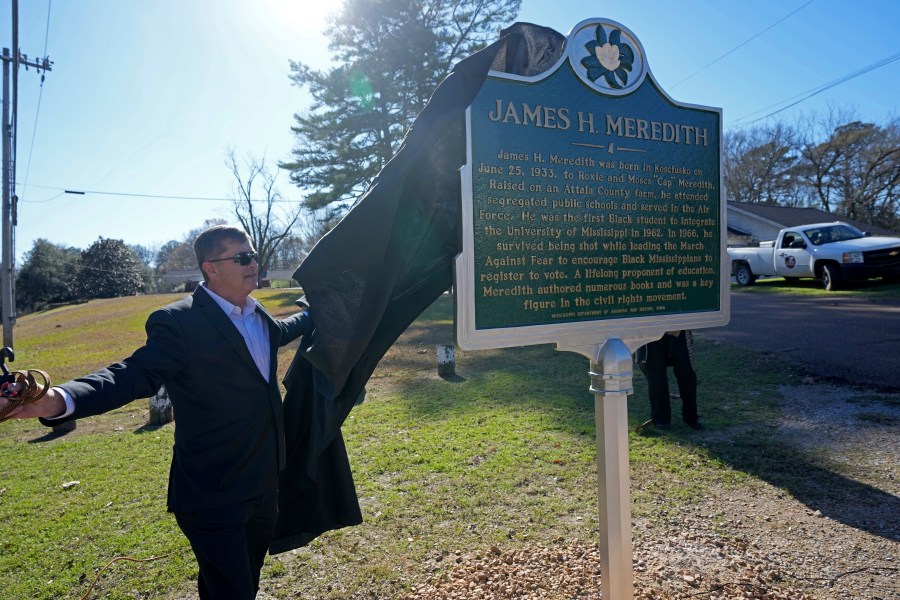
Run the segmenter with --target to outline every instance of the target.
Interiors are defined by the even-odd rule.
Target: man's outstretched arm
[[[34,402],[15,407],[6,417],[10,419],[37,418],[41,417],[51,419],[64,415],[67,411],[67,406],[63,394],[57,388],[50,388],[45,395]],[[4,395],[0,395],[0,411],[4,411],[13,401]],[[23,392],[24,387],[23,383],[15,383],[9,388],[12,393],[19,394]]]

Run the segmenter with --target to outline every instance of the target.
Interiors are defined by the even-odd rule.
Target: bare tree
[[[831,107],[826,116],[808,115],[801,120],[801,129],[800,142],[802,159],[801,174],[811,192],[811,196],[820,209],[831,213],[838,203],[834,199],[837,191],[832,185],[828,175],[835,167],[842,152],[836,145],[839,140],[829,134],[855,118],[851,111]],[[830,136],[823,143],[822,136]]]
[[[337,221],[334,217],[333,211],[326,209],[311,210],[307,209],[301,218],[298,223],[298,232],[299,236],[303,241],[303,247],[304,253],[308,253],[318,241],[322,237],[333,228]]]
[[[258,159],[249,154],[241,165],[236,158],[232,149],[227,154],[227,163],[234,177],[233,190],[233,206],[234,214],[243,227],[247,231],[258,254],[259,276],[261,281],[274,263],[279,245],[292,235],[292,230],[305,210],[300,202],[293,204],[282,197],[276,186],[278,172],[270,169],[265,157]]]
[[[777,204],[783,206],[814,206],[833,214],[895,230],[900,226],[900,118],[892,118],[881,124],[860,121],[851,109],[832,107],[827,113],[806,115],[793,126],[778,123],[765,127],[729,132],[725,138],[723,154],[723,178],[731,201]]]
[[[204,221],[202,226],[192,229],[185,234],[180,241],[176,240],[171,240],[160,247],[156,256],[156,275],[161,275],[169,271],[199,269],[193,247],[194,240],[200,233],[212,226],[228,224],[225,219],[217,218],[212,218]]]
[[[895,229],[900,221],[900,195],[897,188],[900,183],[900,120],[894,118],[883,126],[852,119],[852,113],[832,111],[830,115],[820,120],[812,120],[807,123],[807,132],[801,148],[804,165],[804,176],[823,210],[832,211],[852,219],[868,222]]]
[[[900,199],[898,188],[900,181],[900,121],[896,121],[883,127],[872,123],[862,123],[857,121],[849,124],[834,134],[846,139],[847,150],[834,176],[842,191],[842,212],[851,218],[891,226],[885,219],[891,216],[896,217]]]
[[[794,129],[781,123],[768,127],[734,131],[726,134],[723,161],[724,180],[730,201],[760,203],[772,203],[784,205],[797,205],[801,199],[797,168],[799,157],[796,146],[796,135]]]

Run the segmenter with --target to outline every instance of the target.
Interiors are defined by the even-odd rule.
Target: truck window
[[[820,229],[816,229],[814,230],[807,230],[806,232],[812,244],[817,246],[826,243],[827,239],[824,231]]]
[[[804,230],[812,243],[816,246],[833,242],[846,241],[865,237],[865,234],[853,227],[843,223]]]
[[[788,232],[782,237],[781,248],[790,248],[792,243],[797,239],[799,239],[796,234]]]

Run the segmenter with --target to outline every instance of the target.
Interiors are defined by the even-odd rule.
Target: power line
[[[880,60],[875,63],[869,65],[816,88],[812,89],[754,112],[743,116],[737,119],[733,127],[744,127],[768,118],[800,103],[812,97],[862,75],[887,65],[899,59],[900,59],[900,53],[895,54]],[[800,99],[756,119],[744,123],[740,123],[741,120],[747,118],[776,106],[785,102],[789,102],[798,96]]]
[[[162,199],[234,202],[235,198],[168,195],[126,192],[107,191],[97,190],[82,190],[68,189],[49,186],[35,185],[34,184],[30,187],[57,191],[61,193],[52,198],[41,201],[29,201],[34,203],[39,202],[45,202],[58,197],[63,194],[78,195],[99,195]],[[278,200],[276,198],[275,202],[295,203],[297,202],[288,199]],[[264,199],[254,199],[250,201],[257,202],[267,201]]]
[[[40,81],[39,92],[35,114],[34,125],[29,151],[28,159],[26,167],[23,189],[27,189],[28,178],[30,171],[30,167],[33,155],[34,146],[42,99],[43,87],[45,76],[42,72]],[[50,23],[51,7],[52,0],[48,0],[47,18],[45,30],[45,39],[43,55],[46,57],[48,44]]]
[[[50,202],[56,199],[65,194],[65,192],[60,192],[55,195],[49,198],[42,200],[24,200],[20,199],[19,202],[30,203],[45,203]]]
[[[697,71],[674,84],[668,88],[673,89],[682,83],[690,79],[726,57],[784,21],[816,0],[809,0],[804,4],[746,40],[706,65]]]
[[[48,186],[32,185],[31,187],[36,188],[60,191],[65,194],[76,195],[85,195],[89,194],[94,195],[117,196],[164,199],[183,200],[222,201],[233,201],[233,198],[215,197],[183,196],[177,195],[163,195],[140,193],[93,190],[81,190],[67,189]]]

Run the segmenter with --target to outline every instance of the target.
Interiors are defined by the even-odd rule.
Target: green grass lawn
[[[367,400],[353,411],[343,430],[365,520],[360,526],[326,534],[305,548],[267,559],[262,585],[272,596],[288,598],[343,598],[366,591],[380,598],[395,598],[425,575],[425,565],[441,554],[499,543],[506,547],[553,540],[559,536],[596,540],[598,520],[593,409],[587,359],[544,346],[457,353],[457,376],[442,380],[435,372],[435,344],[452,341],[452,300],[445,296],[428,309],[390,350],[369,382]],[[100,568],[115,557],[162,558],[147,563],[118,562],[102,575],[91,597],[116,599],[192,597],[197,568],[172,516],[165,512],[166,483],[174,426],[146,427],[147,401],[142,399],[109,414],[79,422],[76,433],[54,438],[37,422],[8,422],[0,425],[0,572],[4,598],[39,599],[82,598]],[[777,450],[765,426],[777,409],[778,386],[795,380],[791,371],[743,350],[700,341],[697,347],[701,413],[709,430],[698,434],[675,422],[669,435],[629,435],[633,517],[638,520],[670,513],[721,486],[752,485],[762,469],[777,469]],[[16,329],[16,361],[11,367],[42,367],[60,381],[121,358],[143,341],[143,321],[152,309],[176,297],[151,296],[98,301],[21,318]],[[628,409],[631,429],[648,414],[644,379],[637,370]],[[294,290],[260,290],[256,295],[276,314],[293,311]],[[280,353],[281,374],[294,353],[290,346]]]
[[[900,299],[900,283],[888,283],[878,279],[859,282],[852,282],[845,284],[845,288],[837,291],[827,291],[823,289],[821,281],[814,279],[801,279],[789,281],[780,277],[770,277],[757,280],[752,286],[739,286],[735,283],[731,283],[731,292],[736,293],[771,293],[792,295],[833,297],[846,296],[864,296],[877,299],[881,298]]]

